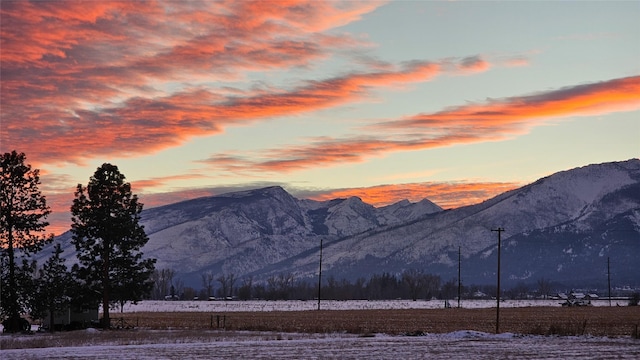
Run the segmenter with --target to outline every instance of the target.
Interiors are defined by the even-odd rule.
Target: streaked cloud
[[[414,129],[446,129],[449,133],[457,130],[470,131],[480,135],[496,131],[503,134],[520,133],[522,130],[551,118],[556,119],[577,116],[591,116],[624,111],[631,111],[640,109],[640,76],[633,76],[624,78],[567,87],[557,90],[542,92],[530,95],[497,99],[488,99],[485,103],[465,105],[448,109],[436,113],[420,114],[403,120],[386,122],[375,126],[380,129],[404,129],[408,127]]]
[[[310,198],[322,201],[337,198],[358,197],[365,202],[377,207],[389,205],[405,199],[416,202],[427,199],[446,209],[476,204],[507,191],[512,190],[523,185],[518,183],[511,183],[479,182],[475,183],[467,182],[426,182],[424,183],[394,184],[360,188],[342,189],[331,190],[320,194],[309,194]]]
[[[265,150],[258,154],[215,154],[203,161],[216,169],[240,173],[249,173],[257,171],[287,172],[346,163],[356,163],[372,157],[383,156],[388,153],[400,151],[410,151],[485,141],[501,140],[525,133],[532,127],[543,124],[546,120],[580,116],[588,116],[640,109],[640,77],[630,77],[594,83],[584,84],[530,95],[488,100],[483,103],[465,105],[446,109],[436,113],[420,114],[402,119],[382,122],[368,127],[368,135],[340,138],[321,137],[310,139],[303,145],[289,146]]]
[[[153,191],[153,188],[164,187],[173,182],[180,181],[184,181],[206,179],[211,177],[202,174],[192,173],[188,173],[184,174],[174,175],[146,179],[134,181],[131,184],[132,188],[139,189],[143,191]]]
[[[100,2],[59,1],[55,2],[3,2],[0,12],[2,27],[1,78],[2,123],[1,148],[29,149],[30,158],[36,162],[67,162],[82,163],[84,159],[104,155],[128,156],[151,152],[180,144],[190,137],[219,133],[224,125],[251,117],[262,118],[290,113],[285,109],[288,89],[278,89],[271,97],[258,93],[235,97],[227,94],[228,85],[216,85],[218,80],[245,79],[249,73],[313,66],[315,62],[330,57],[339,49],[357,51],[367,43],[349,34],[331,34],[324,32],[347,24],[376,9],[381,2],[325,2],[283,1],[278,3],[245,1],[237,2],[132,2],[110,1]],[[313,91],[313,85],[305,84],[301,90]],[[298,105],[303,105],[301,96],[308,95],[303,93],[297,99]]]
[[[99,161],[147,161],[146,154],[157,154],[156,159],[182,162],[174,169],[153,168],[153,176],[134,166],[133,185],[147,208],[189,198],[276,184],[270,181],[298,171],[292,182],[339,188],[340,184],[317,184],[301,170],[319,170],[343,164],[374,161],[393,153],[515,138],[537,126],[556,123],[568,118],[639,110],[639,76],[614,79],[605,78],[638,73],[635,65],[623,66],[625,57],[633,58],[634,36],[617,25],[622,14],[600,29],[554,26],[549,29],[555,38],[506,34],[496,42],[485,29],[476,27],[473,43],[462,41],[447,23],[422,21],[377,31],[381,26],[408,19],[408,11],[432,6],[364,1],[92,1],[3,1],[0,7],[0,151],[26,151],[30,163],[42,170],[44,191],[54,211],[50,219],[55,229],[69,228],[68,213],[76,183],[85,181],[93,171],[85,165]],[[380,206],[406,197],[414,201],[427,197],[445,207],[466,204],[493,194],[493,182],[476,188],[470,183],[421,183],[423,171],[404,164],[396,169],[403,174],[363,176],[369,183],[414,182],[410,184],[312,192],[302,189],[290,189],[300,196],[357,196]],[[262,136],[261,123],[285,118],[287,142]],[[573,83],[576,75],[564,76],[561,69],[573,68],[575,59],[581,59],[580,72],[591,82]],[[213,150],[203,150],[201,137],[224,140],[206,160],[197,161]],[[368,103],[390,100],[383,114],[373,113]],[[502,98],[484,99],[496,80]],[[498,22],[507,17],[492,10],[481,15]],[[243,184],[200,188],[196,186],[215,182]],[[308,128],[296,121],[299,114],[314,124]],[[562,40],[562,52],[548,44],[548,40]],[[569,81],[566,88],[547,90],[559,81]],[[629,116],[609,116],[606,121],[628,120]],[[189,151],[163,151],[189,144]],[[338,117],[322,124],[331,109]],[[231,127],[256,126],[248,133]],[[437,101],[458,106],[435,108]],[[179,172],[195,161],[198,167]],[[316,127],[323,136],[309,136]],[[415,93],[427,94],[416,102]],[[360,124],[359,128],[346,128],[349,124]],[[424,101],[429,107],[415,109]],[[544,53],[544,61],[533,61]],[[459,93],[458,86],[470,86]]]
[[[261,2],[103,2],[88,7],[80,1],[64,2],[9,2],[1,8],[3,45],[1,71],[2,130],[0,137],[1,150],[29,149],[29,157],[35,163],[71,163],[83,165],[89,159],[100,157],[127,157],[145,155],[181,145],[193,138],[223,133],[226,127],[250,123],[369,101],[375,89],[401,88],[407,84],[428,81],[443,73],[471,74],[488,70],[492,66],[481,55],[435,60],[413,60],[392,64],[365,56],[361,50],[369,45],[356,35],[327,32],[356,20],[380,6],[379,2],[321,2],[285,1],[277,5]],[[354,59],[361,58],[358,69],[319,79],[295,79],[292,86],[286,87],[269,84],[259,87],[232,88],[225,81],[241,81],[254,71],[265,72],[315,66],[319,61],[348,51]],[[295,162],[277,159],[263,167],[288,169],[299,167]],[[330,143],[334,156],[341,152],[340,140],[317,140],[312,142]],[[408,147],[403,141],[386,144],[396,148]],[[363,157],[356,153],[351,159],[359,162]],[[365,147],[368,141],[360,139],[358,144]]]

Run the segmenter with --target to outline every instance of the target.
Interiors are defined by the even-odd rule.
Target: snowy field
[[[428,334],[417,336],[385,335],[365,336],[343,333],[322,334],[224,331],[136,330],[115,341],[105,336],[126,332],[102,332],[93,328],[68,334],[80,340],[76,342],[55,344],[64,333],[27,335],[0,335],[0,359],[239,359],[433,359],[492,359],[501,358],[524,359],[640,359],[640,341],[627,336],[618,338],[587,336],[540,336],[505,333],[498,335],[466,330],[443,334]],[[138,304],[125,306],[124,312],[223,312],[246,311],[300,311],[317,309],[317,301],[144,301]],[[358,309],[431,309],[444,307],[444,301],[330,301],[321,301],[321,309],[347,310]],[[29,341],[35,337],[50,336],[55,340],[40,348],[10,349],[9,343]],[[501,307],[560,306],[559,300],[506,301],[501,302]],[[495,308],[495,301],[475,301],[461,301],[463,308]],[[608,301],[595,301],[593,306],[608,306]],[[458,306],[452,300],[451,306]]]
[[[137,305],[129,304],[125,305],[123,311],[128,313],[137,312],[224,312],[257,311],[296,311],[317,310],[317,301],[264,301],[260,300],[250,301],[140,301]],[[320,306],[324,310],[361,310],[380,309],[430,309],[443,308],[446,303],[441,300],[420,300],[416,301],[406,300],[371,301],[363,300],[352,300],[344,301],[322,300]],[[541,306],[550,306],[559,307],[562,300],[507,300],[500,303],[501,308]],[[462,308],[490,308],[496,306],[496,300],[464,300],[460,302]],[[592,306],[608,306],[610,302],[603,300],[592,301]],[[612,301],[613,306],[620,305],[627,305],[626,301]],[[457,301],[450,300],[449,304],[453,307],[457,307]]]
[[[197,359],[423,359],[492,359],[501,358],[524,359],[640,359],[640,341],[629,338],[571,337],[522,336],[511,334],[495,335],[470,331],[458,331],[446,334],[430,334],[422,336],[399,336],[377,335],[373,337],[360,337],[346,334],[326,335],[303,334],[265,335],[242,335],[214,338],[210,341],[179,339],[173,340],[163,337],[156,342],[150,339],[149,343],[124,345],[120,344],[107,345],[5,350],[0,351],[1,359]]]

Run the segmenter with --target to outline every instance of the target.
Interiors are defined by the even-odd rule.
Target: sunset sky
[[[41,170],[42,190],[52,208],[50,232],[60,233],[70,228],[69,210],[77,183],[86,184],[99,165],[106,162],[117,165],[147,208],[196,197],[279,184],[298,198],[326,199],[356,195],[377,207],[405,199],[416,201],[427,198],[445,208],[472,204],[562,170],[594,163],[628,160],[640,154],[640,1],[505,2],[427,1],[328,1],[221,1],[119,1],[1,1],[0,152],[23,151],[32,166]]]

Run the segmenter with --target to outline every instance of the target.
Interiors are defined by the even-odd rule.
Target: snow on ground
[[[200,332],[197,336],[191,335],[180,337],[179,333],[170,331],[150,331],[143,341],[132,340],[118,343],[88,343],[84,346],[19,349],[2,349],[3,341],[18,340],[11,335],[0,336],[0,358],[4,360],[21,359],[152,359],[235,359],[239,358],[260,359],[424,359],[493,359],[497,358],[542,359],[574,358],[587,359],[640,359],[640,341],[629,337],[613,338],[585,336],[573,337],[539,336],[504,333],[495,335],[474,331],[465,330],[444,334],[426,334],[422,336],[395,336],[379,334],[369,338],[351,334],[291,334],[248,332]],[[286,311],[313,310],[317,308],[317,301],[143,301],[136,305],[126,305],[125,312],[166,311],[192,311],[211,312],[234,311]],[[321,301],[321,309],[363,309],[442,308],[445,302],[436,300],[428,301],[328,301]],[[550,306],[560,306],[557,300],[507,301],[501,302],[501,307]],[[475,301],[461,301],[463,308],[495,307],[495,301]],[[608,301],[596,301],[595,306],[608,305]],[[450,301],[451,306],[457,306],[457,302]]]
[[[345,334],[319,338],[315,337],[273,338],[263,340],[241,336],[236,339],[225,338],[221,340],[130,345],[103,345],[95,346],[1,350],[2,359],[138,359],[235,359],[239,358],[262,359],[417,359],[493,359],[497,358],[542,359],[574,358],[587,359],[636,359],[640,357],[640,341],[629,338],[563,337],[525,336],[510,334],[495,335],[472,331],[458,331],[447,334],[430,334],[416,337],[379,335],[372,337],[359,337]]]
[[[138,303],[125,305],[123,311],[128,313],[135,312],[207,312],[274,311],[297,311],[316,310],[318,305],[317,300],[303,301],[264,301],[260,300],[240,301],[162,301],[146,300]],[[362,300],[335,301],[331,300],[322,300],[320,304],[321,309],[326,310],[389,309],[429,309],[442,308],[446,305],[444,300],[415,301],[407,300],[372,301]],[[507,300],[500,303],[501,308],[541,306],[560,306],[561,300]],[[496,300],[464,300],[460,302],[462,308],[490,308],[496,306]],[[593,306],[608,306],[608,301],[600,300],[592,302]],[[457,307],[457,301],[450,300],[449,304],[453,307]],[[620,305],[628,305],[621,301]],[[614,307],[617,302],[613,301]]]
[[[225,312],[281,311],[296,311],[317,310],[317,300],[301,301],[296,300],[284,301],[269,301],[261,300],[239,301],[176,301],[147,300],[134,304],[126,304],[122,311],[127,313],[146,312],[212,312],[216,313]],[[320,305],[322,310],[345,310],[396,309],[431,309],[444,308],[445,302],[441,300],[420,300],[416,301],[406,300],[350,300],[344,301],[322,300]],[[501,308],[544,306],[560,306],[562,301],[558,300],[505,300],[500,303]],[[462,308],[489,308],[497,306],[495,300],[464,300],[460,302]],[[602,300],[592,301],[593,306],[608,306],[608,301]],[[627,305],[625,301],[615,301],[611,304]],[[457,307],[457,301],[452,300],[448,303],[453,307]],[[4,328],[0,323],[0,334]]]

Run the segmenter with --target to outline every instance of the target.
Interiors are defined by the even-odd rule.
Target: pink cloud
[[[416,129],[429,129],[436,128],[459,129],[476,133],[500,130],[504,132],[520,132],[525,128],[551,118],[561,118],[573,116],[591,116],[623,111],[631,111],[640,109],[640,76],[622,78],[562,88],[558,90],[543,92],[531,95],[492,100],[479,104],[473,104],[450,108],[436,113],[422,114],[398,121],[385,122],[377,127],[381,129],[399,129],[407,126]]]
[[[29,89],[32,93],[45,94],[26,107],[25,99],[17,99],[20,91],[12,92],[5,98],[13,97],[16,105],[21,103],[25,107],[9,106],[8,113],[15,112],[15,116],[8,116],[7,137],[11,134],[15,144],[30,148],[30,152],[36,159],[58,161],[63,160],[76,162],[95,154],[129,155],[157,151],[164,148],[178,145],[195,136],[209,135],[221,132],[225,126],[279,116],[287,116],[337,106],[365,99],[372,88],[425,81],[429,80],[441,72],[440,64],[426,61],[413,61],[397,67],[389,67],[385,70],[352,73],[322,80],[308,81],[293,89],[272,89],[242,95],[232,94],[223,96],[201,88],[194,89],[154,98],[132,97],[120,104],[95,109],[63,108],[64,100],[80,103],[81,99],[64,98],[60,93],[46,95],[51,89]],[[109,87],[100,85],[82,92],[87,98],[117,96]],[[21,83],[14,76],[2,84],[7,87]],[[29,123],[29,127],[23,126],[25,118]]]
[[[393,184],[369,187],[328,190],[322,193],[310,196],[310,198],[322,201],[337,198],[358,197],[365,202],[377,207],[389,205],[405,199],[414,202],[427,199],[446,209],[472,205],[483,201],[507,191],[512,190],[523,185],[518,183],[480,182],[476,183],[466,182],[429,182],[425,183]]]
[[[380,123],[366,128],[373,135],[345,138],[313,138],[307,144],[263,150],[260,154],[215,154],[203,161],[215,168],[237,173],[298,171],[303,169],[364,161],[369,158],[393,152],[418,150],[485,141],[494,141],[525,133],[532,127],[538,125],[551,118],[555,119],[574,116],[587,116],[640,109],[640,77],[630,77],[580,85],[524,96],[489,100],[484,103],[454,107],[435,113],[421,114],[397,120]]]
[[[207,91],[188,85],[204,79],[220,79],[250,71],[305,66],[329,56],[337,49],[357,50],[364,43],[348,34],[332,35],[323,32],[357,20],[382,4],[374,2],[315,2],[296,1],[268,2],[138,2],[104,1],[98,2],[59,1],[55,2],[3,2],[0,12],[2,47],[1,60],[2,148],[29,149],[30,158],[39,161],[63,161],[78,162],[85,158],[101,154],[136,154],[145,151],[143,146],[136,147],[138,139],[152,151],[181,143],[188,137],[221,132],[221,117],[211,116],[221,110],[230,111],[228,104],[238,100],[233,98],[220,99],[215,88]],[[181,80],[186,86],[169,93],[157,84]],[[152,133],[139,139],[131,133]],[[167,117],[159,116],[167,109]],[[156,116],[152,120],[143,114]]]
[[[315,111],[366,100],[374,89],[428,81],[444,71],[478,72],[488,69],[490,65],[479,56],[438,61],[417,60],[398,64],[363,63],[363,69],[324,79],[301,81],[289,88],[267,86],[261,89],[243,90],[201,85],[199,81],[241,77],[248,72],[307,66],[342,51],[356,52],[367,44],[349,34],[331,34],[323,32],[357,20],[382,4],[377,2],[356,2],[284,1],[275,6],[273,2],[113,2],[87,3],[71,1],[67,2],[9,2],[0,9],[3,25],[2,36],[0,100],[2,104],[3,131],[0,135],[1,150],[26,149],[34,163],[59,162],[81,163],[97,156],[131,156],[155,152],[182,144],[194,137],[221,133],[228,126]],[[184,84],[174,89],[167,85],[175,82]]]

